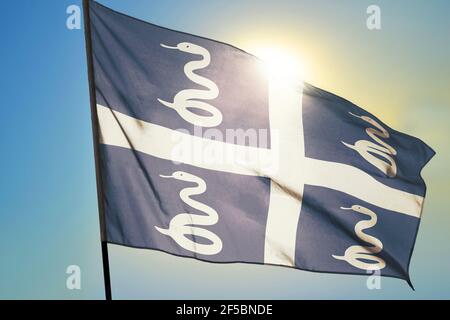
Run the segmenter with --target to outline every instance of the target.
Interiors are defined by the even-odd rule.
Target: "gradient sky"
[[[450,19],[450,2],[446,0],[421,1],[417,0],[377,1],[354,0],[328,1],[277,0],[189,1],[102,0],[100,2],[114,9],[157,24],[227,42],[252,52],[261,47],[279,48],[301,60],[306,68],[306,81],[346,98],[376,115],[392,127],[423,139],[438,153],[423,172],[428,188],[427,199],[410,271],[416,291],[412,291],[405,282],[397,279],[382,278],[382,290],[369,291],[366,287],[366,277],[318,274],[277,267],[238,264],[218,265],[170,256],[163,253],[110,246],[113,298],[231,298],[284,299],[333,298],[383,299],[450,298],[450,196],[450,150],[448,144],[450,133]],[[104,297],[86,66],[83,31],[66,29],[66,6],[82,2],[74,0],[44,1],[0,1],[2,52],[0,62],[2,73],[0,80],[2,115],[0,122],[1,169],[0,202],[0,299],[100,299]],[[382,31],[369,31],[366,27],[366,7],[371,4],[379,4],[382,14]],[[66,290],[66,267],[72,264],[80,265],[82,272],[82,291]]]

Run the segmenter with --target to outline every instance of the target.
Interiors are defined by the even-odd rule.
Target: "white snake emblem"
[[[211,60],[210,54],[208,50],[198,45],[187,42],[183,42],[174,47],[163,44],[159,44],[163,47],[169,49],[175,49],[192,54],[202,56],[202,60],[196,60],[186,63],[184,67],[184,73],[190,80],[198,84],[207,88],[207,90],[193,89],[180,90],[173,99],[173,103],[158,99],[161,104],[173,109],[185,120],[196,126],[207,127],[214,127],[219,125],[222,121],[222,113],[215,107],[205,102],[199,101],[199,99],[206,100],[211,100],[217,98],[219,94],[219,90],[216,84],[212,81],[193,72],[196,70],[202,69],[208,66]],[[201,115],[192,111],[196,109],[209,113],[209,115]]]
[[[377,128],[367,128],[366,133],[378,144],[365,140],[359,140],[353,145],[347,143],[342,141],[344,145],[358,152],[363,158],[381,171],[389,177],[395,177],[397,173],[397,166],[395,161],[393,158],[397,153],[393,147],[381,140],[379,137],[386,138],[386,139],[390,137],[389,132],[378,123],[378,122],[367,116],[359,116],[349,112],[353,116],[361,119],[367,122]],[[385,162],[372,154],[378,155],[386,160]]]
[[[340,208],[344,210],[352,210],[370,216],[370,220],[364,220],[360,221],[356,224],[354,229],[357,236],[362,240],[373,245],[372,247],[367,247],[359,245],[355,245],[351,246],[345,251],[344,256],[340,256],[332,255],[333,258],[346,261],[353,266],[360,269],[374,271],[383,269],[386,265],[385,261],[381,258],[375,255],[383,250],[383,245],[381,241],[375,237],[365,234],[363,230],[375,226],[377,222],[377,215],[372,211],[364,207],[358,205],[354,205],[350,208]],[[363,260],[374,262],[372,263],[363,262]]]
[[[197,226],[208,226],[216,224],[219,219],[217,212],[212,208],[198,201],[192,199],[191,196],[202,194],[206,191],[207,186],[204,180],[192,174],[181,171],[176,171],[170,176],[159,175],[163,178],[170,178],[198,184],[194,187],[187,187],[181,190],[179,195],[183,202],[193,208],[205,213],[207,215],[201,215],[186,213],[181,213],[172,218],[167,229],[162,228],[155,226],[156,230],[165,235],[169,236],[179,245],[185,249],[193,252],[205,255],[214,255],[218,253],[222,250],[222,241],[215,233]],[[192,235],[192,238],[201,237],[209,240],[210,244],[200,244],[185,236]]]

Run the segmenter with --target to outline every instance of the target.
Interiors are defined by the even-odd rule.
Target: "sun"
[[[281,48],[269,47],[263,47],[252,50],[255,55],[263,61],[263,67],[270,78],[277,78],[281,77],[289,79],[294,79],[302,81],[305,79],[306,74],[304,65],[302,59],[294,55],[289,53],[289,51]]]

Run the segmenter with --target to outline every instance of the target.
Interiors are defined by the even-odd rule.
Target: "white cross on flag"
[[[408,268],[420,220],[426,188],[419,173],[435,153],[420,140],[394,130],[366,111],[342,98],[278,72],[267,73],[259,59],[233,46],[208,39],[167,29],[132,18],[91,1],[90,7],[94,92],[98,130],[98,156],[105,242],[133,247],[154,249],[211,262],[241,262],[287,266],[309,271],[356,274],[378,271],[383,275],[409,280]]]

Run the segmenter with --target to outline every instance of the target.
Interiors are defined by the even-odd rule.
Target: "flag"
[[[298,80],[283,72],[268,72],[261,60],[231,45],[154,25],[122,14],[90,1],[90,20],[96,119],[98,126],[100,190],[106,242],[131,247],[152,249],[211,262],[240,262],[286,266],[308,271],[365,275],[372,273],[409,280],[408,270],[421,216],[426,188],[419,172],[435,153],[421,140],[392,129],[376,117],[345,99]]]

